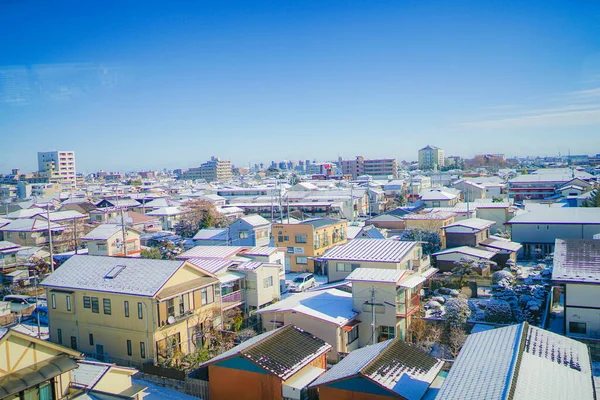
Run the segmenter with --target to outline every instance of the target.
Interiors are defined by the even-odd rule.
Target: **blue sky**
[[[482,152],[511,155],[540,155],[600,153],[600,2],[596,1],[352,1],[305,0],[241,1],[83,1],[0,0],[0,130],[1,142],[0,173],[18,167],[25,171],[36,169],[36,151],[59,149],[76,151],[78,170],[90,172],[100,169],[116,171],[195,167],[213,155],[232,160],[237,165],[283,159],[329,159],[358,156],[415,159],[417,150],[429,143],[444,148],[447,153],[469,157]]]

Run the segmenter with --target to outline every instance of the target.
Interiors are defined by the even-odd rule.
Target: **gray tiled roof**
[[[183,265],[184,261],[157,260],[134,258],[121,258],[102,256],[74,255],[42,282],[42,286],[65,289],[94,291],[115,293],[153,297],[174,273]],[[106,275],[117,266],[126,266],[115,278],[105,279]]]

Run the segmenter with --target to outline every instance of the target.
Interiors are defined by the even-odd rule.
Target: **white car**
[[[289,292],[302,292],[315,286],[316,286],[316,281],[312,273],[306,273],[305,274],[301,274],[296,277],[292,281],[289,286]]]

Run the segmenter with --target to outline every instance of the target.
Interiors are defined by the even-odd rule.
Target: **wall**
[[[319,400],[387,400],[397,398],[397,396],[393,396],[390,391],[390,395],[366,393],[367,392],[360,392],[353,390],[347,390],[326,386],[328,385],[319,386]],[[373,388],[374,383],[361,382],[361,384],[358,384],[357,389],[366,391],[372,388],[377,391],[382,393],[385,391],[379,387]]]
[[[600,233],[600,224],[513,224],[511,225],[512,233],[512,240],[519,243],[550,244],[554,244],[556,238],[568,239],[572,238],[593,239],[594,234]]]
[[[267,372],[263,373],[247,371],[239,369],[228,368],[213,364],[209,366],[209,380],[210,398],[215,400],[224,399],[249,400],[282,400],[282,393],[281,380],[277,377]]]
[[[257,287],[256,298],[248,301],[248,305],[259,308],[275,300],[277,300],[281,298],[279,279],[279,267],[273,266],[274,267],[262,266],[256,270]],[[265,289],[263,279],[271,277],[274,285]]]
[[[378,306],[376,307],[375,322],[376,327],[383,326],[396,326],[397,322],[396,313],[396,307],[387,304],[396,304],[396,284],[373,282],[353,282],[353,309],[359,312],[358,320],[364,321],[359,325],[359,347],[363,347],[371,343],[372,335],[372,329],[371,325],[372,317],[371,307],[363,308],[364,302],[371,302],[371,289],[375,287],[375,303],[384,304],[383,309],[384,313],[377,313]],[[377,342],[377,337],[374,341]]]
[[[406,262],[413,259],[411,251],[402,260],[400,263],[382,262],[366,262],[358,260],[352,261],[348,261],[328,260],[328,281],[331,282],[339,281],[345,279],[352,272],[342,271],[337,271],[337,263],[352,264],[359,264],[361,268],[386,269],[397,270],[406,269]]]

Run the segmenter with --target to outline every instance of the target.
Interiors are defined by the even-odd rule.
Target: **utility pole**
[[[124,257],[127,257],[126,240],[126,235],[124,219],[124,213],[122,207],[120,211],[121,213],[121,225],[122,237],[124,253]]]
[[[375,340],[375,333],[376,329],[375,320],[375,290],[374,286],[372,286],[371,291],[371,305],[372,313],[371,311],[372,317],[372,321],[371,325],[372,329],[372,335],[371,344],[374,344]]]
[[[48,235],[49,241],[50,262],[51,271],[52,273],[54,272],[53,253],[52,234],[51,230],[50,213],[49,214],[50,203],[48,202],[46,206],[46,210]]]

